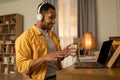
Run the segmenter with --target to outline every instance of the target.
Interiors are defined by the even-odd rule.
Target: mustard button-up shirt
[[[38,69],[31,73],[29,72],[30,70],[31,64],[33,61],[34,60],[39,58],[47,54],[48,54],[48,47],[47,42],[44,35],[43,35],[35,25],[33,25],[32,28],[29,29],[23,33],[17,38],[15,43],[16,53],[16,65],[17,69],[19,72],[27,74],[29,78],[37,80],[44,80],[47,68],[47,66],[48,62],[43,63]],[[61,50],[59,41],[55,34],[52,31],[48,31],[49,34],[54,43],[57,50],[57,51],[60,50]],[[58,67],[61,68],[61,61],[62,60],[58,59]]]

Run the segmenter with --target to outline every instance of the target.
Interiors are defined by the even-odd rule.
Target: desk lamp
[[[92,56],[91,55],[91,51],[96,47],[96,43],[94,38],[91,32],[88,32],[84,33],[84,35],[82,39],[81,44],[84,50],[85,50],[85,54],[88,55]]]

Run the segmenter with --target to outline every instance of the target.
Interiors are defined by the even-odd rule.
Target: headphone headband
[[[38,11],[36,12],[40,13],[41,7],[46,3],[41,3],[39,7],[38,6]]]

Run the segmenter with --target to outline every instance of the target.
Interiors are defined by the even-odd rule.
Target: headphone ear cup
[[[44,18],[43,17],[42,14],[38,13],[40,14],[37,14],[37,20],[40,21]]]

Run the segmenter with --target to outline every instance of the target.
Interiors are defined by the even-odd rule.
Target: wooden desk
[[[0,73],[0,80],[26,80],[25,75],[19,73],[13,74],[8,74]]]
[[[73,65],[69,67],[61,70],[57,72],[57,80],[120,80],[120,68],[114,68],[110,69],[106,68],[76,68],[78,69],[74,68],[74,65]]]

